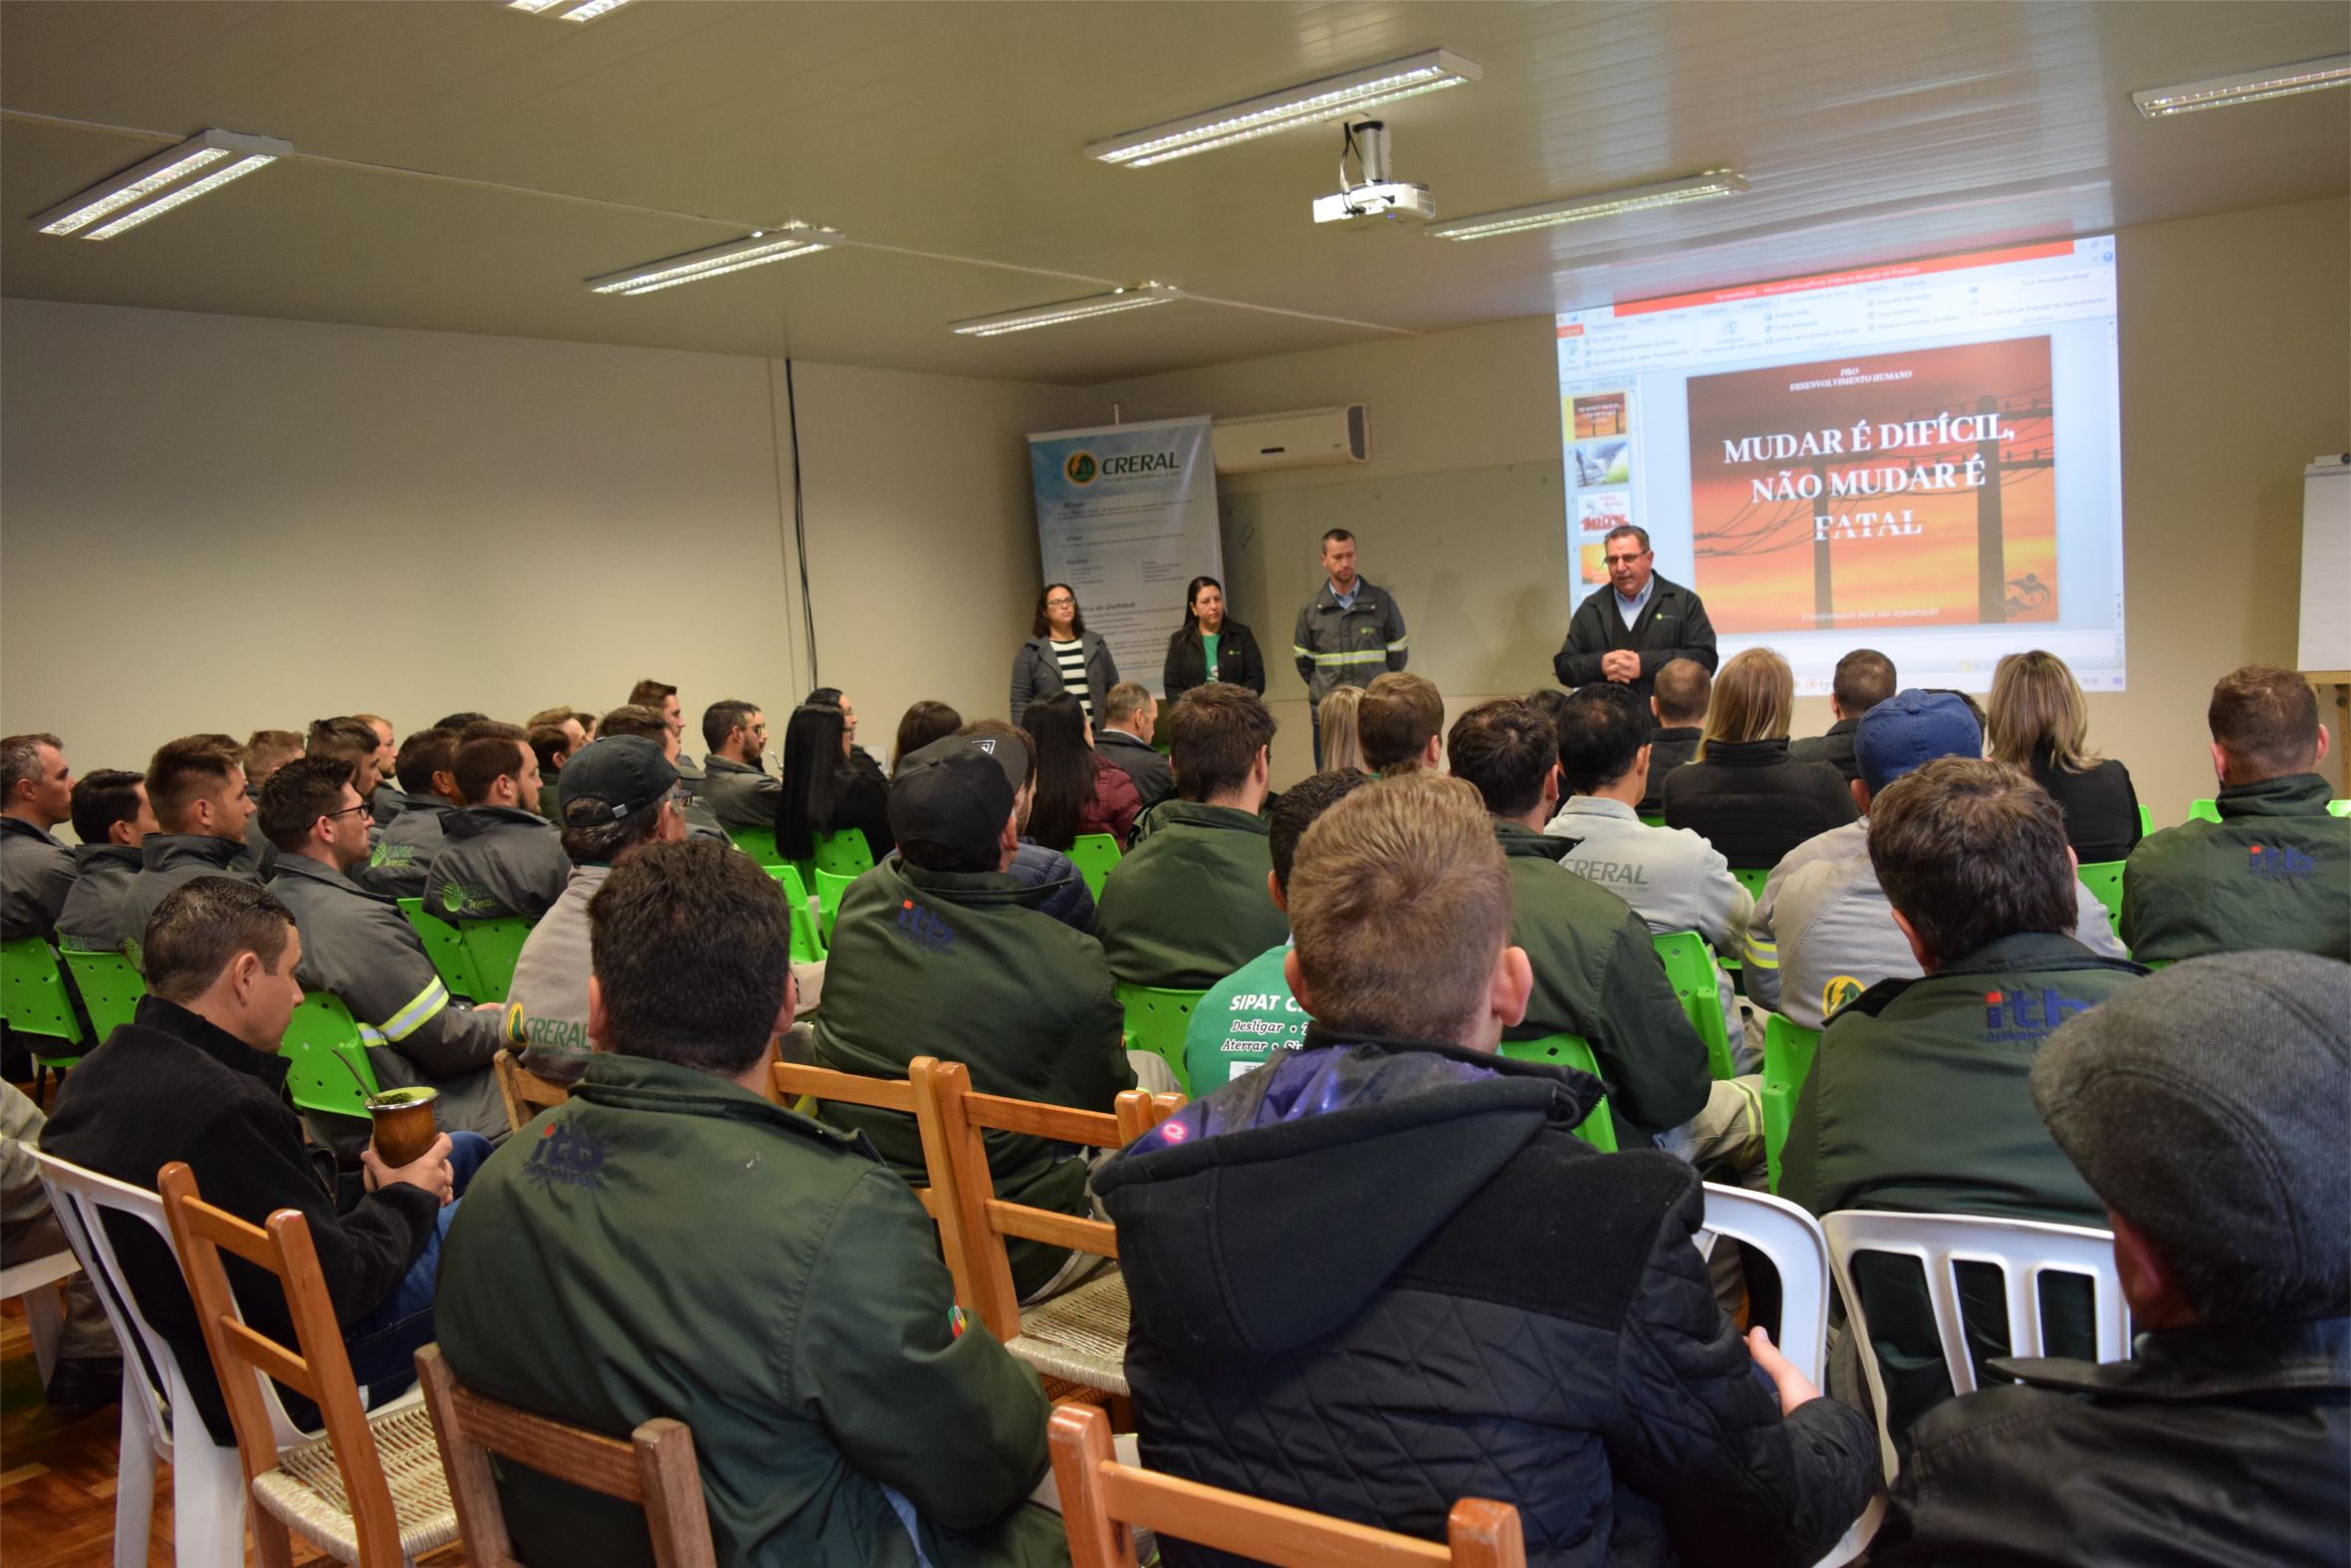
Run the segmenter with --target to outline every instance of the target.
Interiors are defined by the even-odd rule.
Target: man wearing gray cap
[[[1949,1403],[1920,1423],[1870,1562],[1883,1565],[2063,1561],[2073,1564],[2343,1564],[2351,1558],[2351,1151],[2343,1136],[2343,1088],[2351,1078],[2351,967],[2308,955],[2262,951],[2177,964],[2057,1029],[2040,1050],[2029,1083],[2045,1126],[2104,1205],[2137,1337],[2132,1360],[2102,1365],[2041,1358],[1995,1359],[1993,1375],[2016,1380]]]

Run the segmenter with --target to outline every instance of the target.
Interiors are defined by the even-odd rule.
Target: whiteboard
[[[2329,458],[2306,467],[2297,668],[2303,671],[2351,671],[2351,462]]]

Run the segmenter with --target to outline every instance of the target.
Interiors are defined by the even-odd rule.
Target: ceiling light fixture
[[[2233,75],[2132,93],[2132,101],[2142,114],[2150,119],[2351,85],[2351,55],[2337,55]]]
[[[587,23],[628,4],[631,0],[508,0],[508,7],[534,15],[552,15],[557,19],[577,23]]]
[[[1430,226],[1426,233],[1447,239],[1467,240],[1524,232],[1544,227],[1742,193],[1750,187],[1743,175],[1720,168],[1687,178],[1471,216]]]
[[[992,336],[1079,321],[1170,302],[1184,298],[1179,289],[1148,282],[1132,288],[955,322],[951,331],[963,336]]]
[[[1126,167],[1141,167],[1293,128],[1352,114],[1379,104],[1480,80],[1483,72],[1476,62],[1441,48],[1348,73],[1320,79],[1206,112],[1135,130],[1086,145],[1087,156]]]
[[[742,239],[683,253],[585,280],[586,288],[597,294],[636,296],[815,253],[842,243],[843,237],[831,229],[797,225],[774,231],[758,231]]]
[[[43,234],[104,241],[294,152],[291,143],[274,138],[207,129],[174,147],[127,168],[32,219]]]

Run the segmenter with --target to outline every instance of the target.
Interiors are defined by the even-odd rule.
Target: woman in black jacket
[[[1784,658],[1769,649],[1749,649],[1728,661],[1717,676],[1697,759],[1669,773],[1662,792],[1666,826],[1696,830],[1737,869],[1768,869],[1807,838],[1858,819],[1858,809],[1846,782],[1831,763],[1792,761],[1787,744],[1793,700],[1792,672]]]
[[[778,850],[788,859],[802,861],[814,858],[816,838],[826,833],[851,827],[862,831],[877,865],[895,848],[887,813],[887,784],[877,772],[860,769],[851,762],[849,733],[840,707],[812,703],[795,710],[785,732],[780,794],[775,829]]]
[[[2060,658],[2043,650],[2002,656],[1996,667],[1987,726],[1991,757],[2025,771],[2058,802],[2069,842],[2080,863],[2093,864],[2125,860],[2142,835],[2139,806],[2128,770],[2118,761],[2100,759],[2088,748],[2086,700],[2076,680]]]
[[[1226,618],[1221,582],[1206,575],[1193,577],[1187,591],[1186,625],[1171,637],[1163,672],[1163,698],[1171,705],[1192,687],[1216,681],[1241,685],[1262,696],[1265,689],[1265,663],[1248,626]]]

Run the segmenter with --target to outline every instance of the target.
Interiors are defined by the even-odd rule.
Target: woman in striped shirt
[[[1011,687],[1011,721],[1018,726],[1031,699],[1063,691],[1076,698],[1088,721],[1119,677],[1108,647],[1100,635],[1086,631],[1072,588],[1066,583],[1050,583],[1041,591],[1034,616],[1032,634],[1015,656]]]

